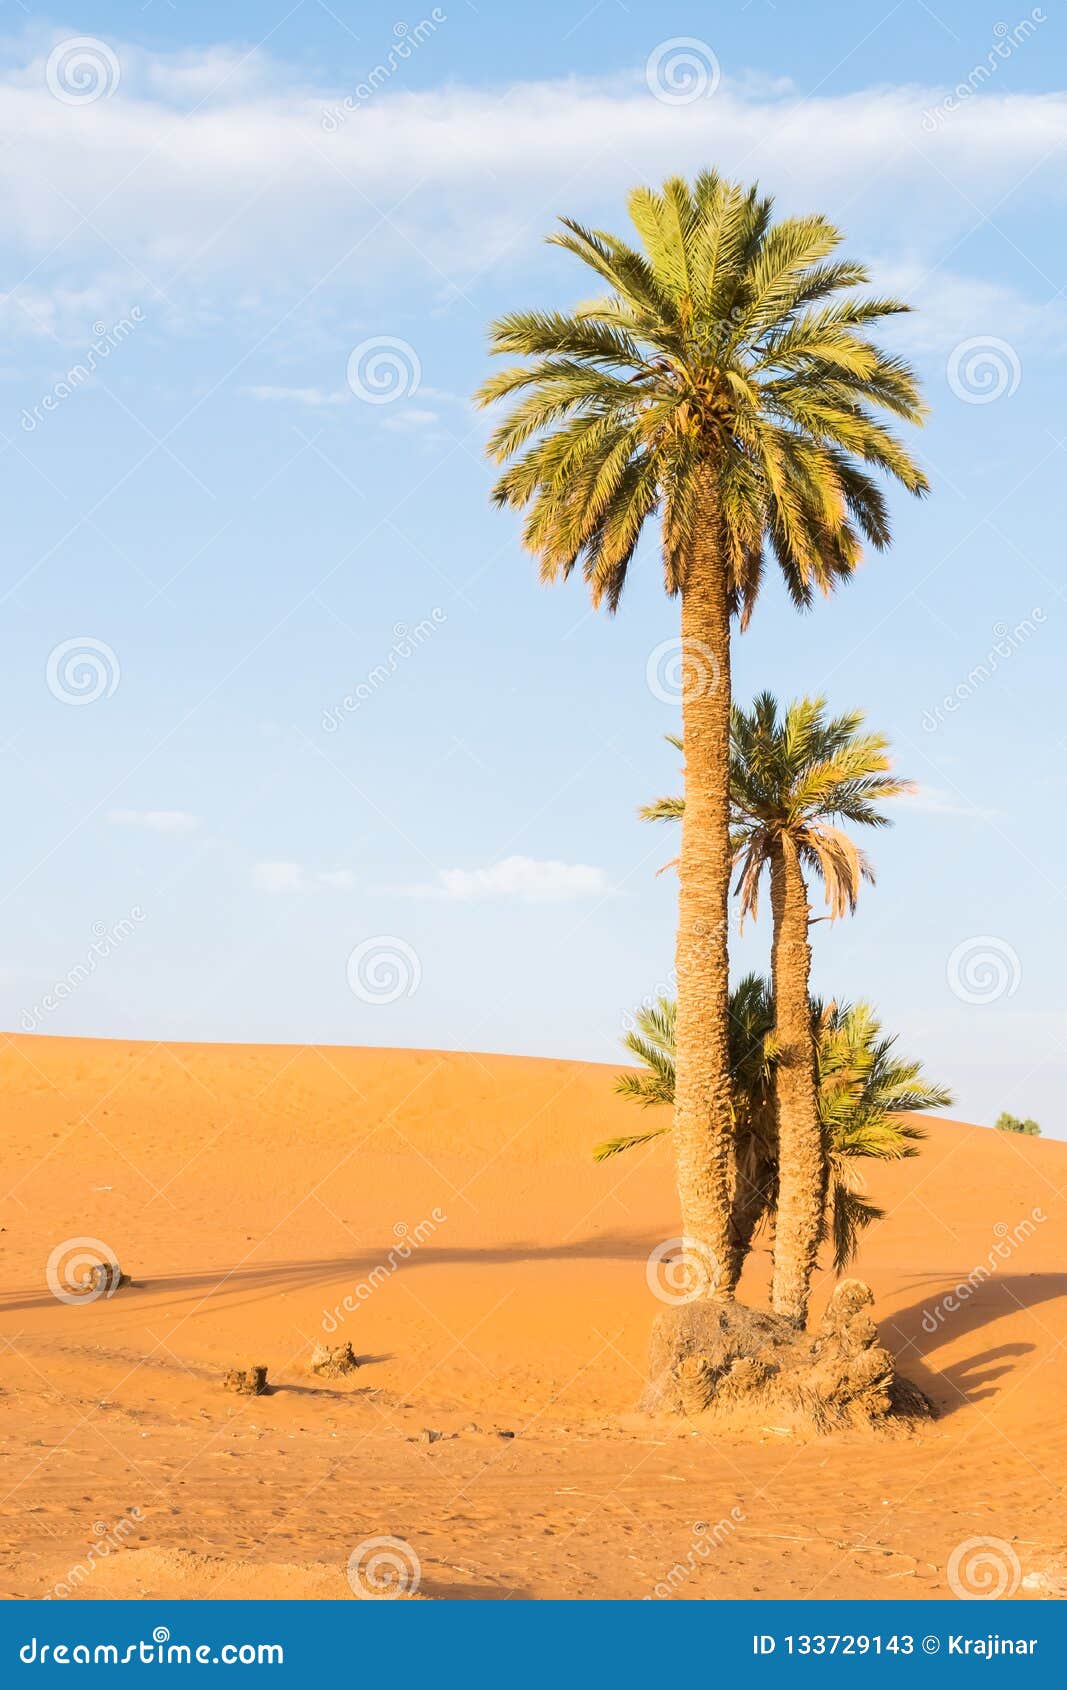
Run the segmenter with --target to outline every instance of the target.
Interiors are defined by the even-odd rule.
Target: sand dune
[[[807,1440],[772,1426],[749,1438],[657,1430],[632,1418],[655,1301],[644,1277],[648,1251],[678,1231],[668,1148],[662,1144],[597,1167],[591,1145],[635,1123],[602,1065],[430,1052],[180,1045],[11,1036],[0,1051],[5,1118],[0,1435],[4,1476],[0,1590],[7,1594],[194,1595],[344,1594],[347,1557],[361,1540],[387,1534],[412,1546],[426,1596],[946,1595],[948,1557],[967,1538],[990,1535],[1011,1545],[1027,1595],[1067,1578],[1067,1523],[1059,1487],[1065,1463],[1067,1144],[1009,1138],[961,1123],[935,1122],[918,1161],[873,1170],[872,1189],[891,1214],[868,1238],[857,1272],[873,1285],[884,1339],[941,1409],[939,1421],[912,1439]],[[135,1283],[91,1304],[59,1301],[46,1284],[45,1263],[63,1241],[87,1237],[102,1242]],[[363,1363],[348,1379],[322,1382],[306,1366],[314,1344],[351,1340]],[[274,1391],[250,1400],[222,1392],[223,1371],[266,1362]],[[765,1296],[766,1257],[751,1262],[742,1296]]]

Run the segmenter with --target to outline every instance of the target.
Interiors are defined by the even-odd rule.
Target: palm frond
[[[623,1136],[604,1141],[593,1149],[593,1160],[601,1162],[630,1149],[637,1148],[667,1134],[669,1129],[665,1127],[660,1127],[641,1134]]]

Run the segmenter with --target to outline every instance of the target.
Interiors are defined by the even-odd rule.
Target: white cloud
[[[156,97],[170,105],[179,106],[197,105],[206,100],[232,101],[261,92],[272,80],[270,60],[260,51],[249,51],[224,44],[160,55],[122,49],[125,86],[141,84]]]
[[[156,810],[140,811],[129,809],[117,809],[109,812],[107,820],[117,825],[133,826],[163,833],[187,833],[197,828],[199,820],[195,815],[179,810]]]
[[[439,418],[436,412],[410,407],[384,419],[384,426],[391,431],[403,431],[426,428],[438,424]]]
[[[253,866],[252,882],[255,889],[272,894],[301,890],[304,879],[303,870],[299,864],[284,862],[262,862]]]
[[[289,402],[315,408],[343,404],[351,399],[351,393],[329,390],[319,387],[294,387],[263,385],[246,387],[243,391],[254,399],[269,402]]]
[[[116,95],[77,109],[63,106],[48,91],[43,70],[49,42],[26,63],[0,74],[0,187],[5,203],[4,234],[31,275],[39,320],[52,311],[61,329],[72,266],[82,265],[86,295],[96,290],[102,317],[136,297],[151,306],[153,324],[177,324],[253,293],[264,314],[293,304],[294,288],[315,286],[322,319],[331,298],[357,289],[366,311],[373,287],[397,309],[397,281],[453,295],[490,266],[527,268],[555,211],[620,220],[622,194],[632,182],[707,165],[766,183],[785,209],[825,208],[876,262],[888,226],[907,229],[918,274],[975,226],[984,208],[999,220],[1022,204],[1060,202],[1066,182],[1058,163],[1067,140],[1067,94],[1002,93],[994,80],[932,131],[923,119],[945,93],[937,87],[887,86],[810,98],[783,82],[728,74],[713,97],[675,108],[650,95],[641,63],[623,77],[515,83],[505,94],[482,87],[404,88],[404,69],[333,134],[322,123],[347,90],[309,86],[303,73],[259,53],[246,57],[226,46],[180,55],[153,54],[113,41],[123,78]],[[290,388],[298,403],[333,402],[330,381]],[[363,326],[345,309],[337,318],[356,339]],[[959,328],[979,333],[969,308]],[[32,326],[16,305],[9,320]]]
[[[330,871],[321,871],[314,877],[317,884],[336,889],[349,890],[355,886],[355,877],[352,871],[341,869]]]
[[[904,264],[889,262],[879,266],[878,281],[887,292],[898,294],[913,306],[913,313],[882,334],[885,340],[892,334],[914,354],[945,355],[968,335],[994,335],[1014,344],[1060,351],[1067,347],[1067,302],[1056,298],[1029,299],[1014,288],[980,277],[971,277],[912,261]]]
[[[312,871],[295,862],[276,861],[255,863],[252,873],[252,885],[257,890],[274,895],[292,892],[304,892],[319,887],[337,890],[349,890],[355,885],[355,876],[348,870]]]
[[[409,896],[434,897],[458,901],[507,900],[535,903],[560,902],[607,895],[611,889],[602,868],[581,864],[570,864],[557,860],[540,860],[514,855],[487,867],[471,870],[441,869],[435,882],[407,888]]]

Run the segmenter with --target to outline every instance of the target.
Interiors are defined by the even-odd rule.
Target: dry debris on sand
[[[228,1391],[243,1395],[256,1396],[263,1395],[267,1390],[267,1366],[261,1364],[242,1369],[232,1369],[226,1372],[223,1379],[223,1388]]]
[[[331,1379],[342,1377],[356,1370],[360,1364],[350,1342],[346,1342],[333,1348],[318,1343],[314,1348],[309,1363],[309,1371],[318,1376]]]

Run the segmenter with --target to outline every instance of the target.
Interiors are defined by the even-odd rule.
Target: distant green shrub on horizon
[[[1020,1134],[1031,1136],[1041,1136],[1042,1130],[1039,1124],[1031,1118],[1021,1119],[1007,1112],[1002,1112],[995,1123],[995,1129],[1002,1132]]]

